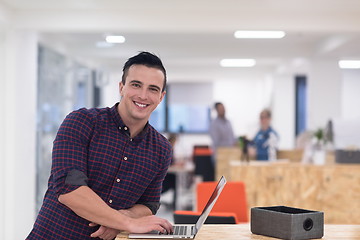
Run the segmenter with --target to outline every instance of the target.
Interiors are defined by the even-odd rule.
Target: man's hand
[[[91,234],[90,236],[95,238],[98,237],[105,240],[113,240],[117,235],[120,231],[118,230],[103,226],[100,226],[98,230]],[[91,227],[98,226],[98,224],[94,223],[90,223],[89,226]]]
[[[165,219],[160,218],[156,216],[152,215],[153,216],[147,216],[139,218],[133,219],[131,219],[131,223],[130,223],[128,228],[130,233],[144,233],[149,232],[155,230],[155,231],[159,231],[162,233],[171,233],[173,232],[173,228],[172,224]]]

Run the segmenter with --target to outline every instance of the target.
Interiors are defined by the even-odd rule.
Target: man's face
[[[132,65],[129,69],[126,77],[126,81],[125,85],[120,81],[120,94],[122,98],[121,103],[122,112],[126,115],[121,117],[132,121],[148,121],[151,114],[162,100],[166,92],[162,92],[162,88],[165,80],[163,72],[160,70],[155,68],[151,68],[143,65]]]
[[[216,108],[217,112],[219,117],[224,117],[225,115],[225,108],[223,104],[219,104]]]

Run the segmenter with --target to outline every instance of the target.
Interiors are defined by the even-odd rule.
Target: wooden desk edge
[[[241,240],[243,239],[264,240],[277,239],[273,238],[254,234],[251,233],[250,228],[250,224],[205,224],[200,230],[195,240],[225,239],[235,239]],[[321,240],[335,240],[340,239],[345,240],[360,240],[360,225],[346,225],[328,224],[324,224],[324,236]],[[128,233],[124,232],[117,235],[115,240],[119,240],[128,239]],[[229,236],[229,233],[234,233],[234,235]],[[217,234],[221,234],[220,238]]]

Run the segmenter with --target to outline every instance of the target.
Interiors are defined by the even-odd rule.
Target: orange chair
[[[218,212],[232,212],[236,214],[236,223],[241,223],[248,222],[248,213],[246,196],[245,187],[245,183],[238,181],[229,181],[225,186],[217,201],[212,210],[213,215]],[[200,211],[204,208],[213,191],[216,186],[217,182],[202,182],[197,185],[197,210]]]

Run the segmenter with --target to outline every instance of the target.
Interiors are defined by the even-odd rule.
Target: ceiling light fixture
[[[245,38],[249,39],[253,38],[258,39],[278,39],[282,38],[286,35],[284,31],[245,31],[239,30],[234,33],[235,38]]]
[[[255,66],[256,62],[255,59],[223,59],[220,61],[220,65],[223,67],[251,67]]]
[[[360,69],[360,60],[340,60],[338,63],[340,68],[343,69]]]
[[[123,43],[125,42],[125,38],[124,36],[116,35],[108,35],[110,36],[106,36],[106,42],[111,43]]]

